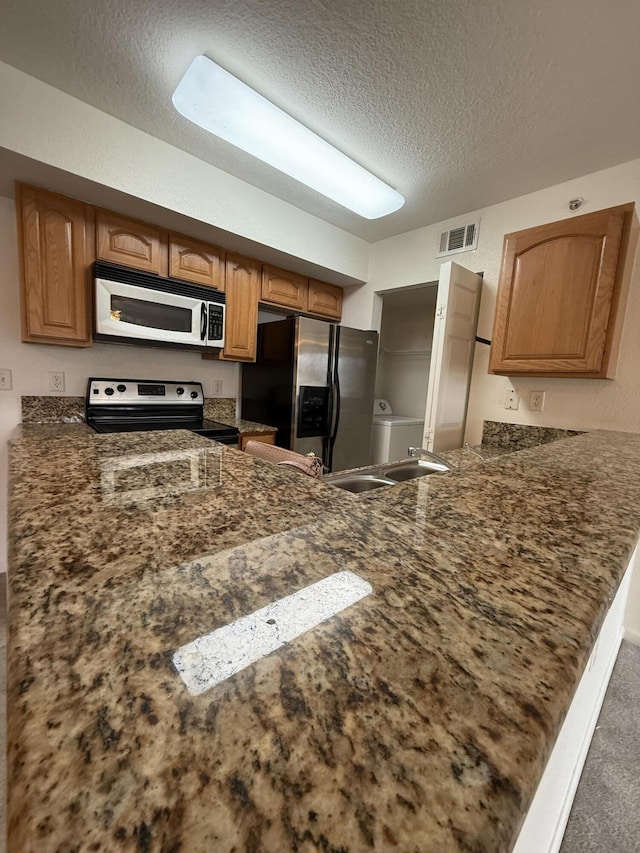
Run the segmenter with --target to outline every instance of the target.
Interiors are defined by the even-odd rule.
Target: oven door
[[[209,323],[209,303],[190,296],[153,290],[131,284],[95,278],[96,336],[111,336],[124,339],[144,340],[193,346],[220,346],[219,342],[208,344],[207,336]]]

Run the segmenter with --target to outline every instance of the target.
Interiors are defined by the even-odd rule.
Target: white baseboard
[[[628,569],[603,625],[574,697],[515,845],[512,853],[557,853],[561,846],[564,833],[593,734],[622,639],[622,621],[631,573]]]

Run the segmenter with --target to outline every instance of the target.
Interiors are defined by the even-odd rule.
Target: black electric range
[[[238,428],[204,418],[204,396],[202,384],[194,381],[182,382],[122,379],[89,378],[86,399],[86,421],[96,432],[103,433],[160,430],[185,429],[228,445],[235,445],[238,440]]]

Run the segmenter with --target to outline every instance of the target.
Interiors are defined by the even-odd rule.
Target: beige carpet
[[[565,833],[560,853],[637,853],[640,849],[640,720],[638,714],[640,703],[640,647],[623,641],[612,675],[591,744]]]

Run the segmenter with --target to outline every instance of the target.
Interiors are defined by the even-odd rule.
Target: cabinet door
[[[94,225],[92,208],[80,202],[42,190],[17,184],[18,233],[21,252],[22,341],[87,347],[92,345],[91,298],[91,263],[93,255]]]
[[[262,272],[261,301],[306,312],[307,306],[308,279],[294,273],[264,265]]]
[[[428,384],[425,418],[425,447],[434,453],[463,447],[469,392],[471,383],[478,317],[483,280],[481,276],[453,262],[448,262],[442,265],[439,278]]]
[[[489,372],[510,375],[576,376],[611,378],[615,369],[615,353],[621,330],[624,307],[622,296],[625,248],[633,215],[633,203],[506,235],[497,301]]]
[[[192,238],[172,233],[170,237],[169,250],[169,276],[224,291],[225,270],[224,265],[224,250],[192,239]]]
[[[263,433],[254,434],[244,433],[239,436],[239,443],[238,448],[244,451],[247,443],[250,441],[255,441],[270,445],[275,445],[275,432]]]
[[[308,287],[308,312],[333,319],[340,320],[342,315],[342,311],[343,291],[341,287],[315,280],[309,280]]]
[[[96,253],[98,258],[153,273],[166,276],[168,271],[167,233],[152,225],[125,218],[105,210],[98,210],[96,223],[97,239]]]
[[[260,267],[257,261],[237,255],[227,254],[225,263],[226,271],[225,287],[226,291],[226,317],[225,346],[219,358],[226,360],[245,361],[256,361],[258,304],[260,288]]]

